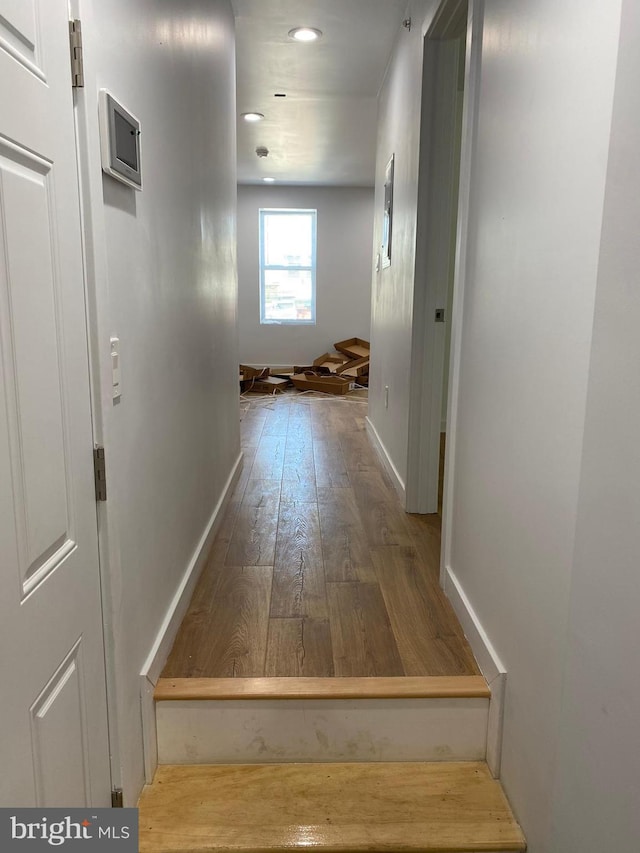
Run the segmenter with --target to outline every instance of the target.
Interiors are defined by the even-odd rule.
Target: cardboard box
[[[243,393],[248,393],[275,394],[283,391],[289,384],[289,380],[281,378],[266,376],[247,379],[242,382],[242,387]]]
[[[315,375],[311,373],[304,374],[296,374],[292,377],[292,381],[295,387],[299,390],[311,390],[338,395],[345,395],[348,391],[353,390],[354,384],[352,380],[334,375]]]
[[[270,371],[268,367],[262,368],[257,368],[246,365],[240,365],[240,385],[243,393],[250,392],[268,394],[274,394],[283,390],[289,385],[289,380],[270,376]]]
[[[247,365],[239,364],[240,373],[243,379],[256,378],[268,377],[270,372],[268,367],[258,368]]]
[[[369,356],[349,361],[337,369],[336,373],[339,375],[354,377],[355,378],[368,375],[369,371],[369,365],[370,361]]]
[[[347,355],[351,359],[358,359],[370,356],[370,342],[354,337],[334,344],[336,350]]]
[[[326,353],[314,360],[313,365],[315,367],[324,367],[328,369],[330,373],[334,373],[338,372],[339,368],[348,363],[349,359],[345,355],[337,353],[329,354],[331,353]]]

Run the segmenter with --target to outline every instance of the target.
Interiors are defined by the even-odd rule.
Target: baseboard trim
[[[487,763],[495,778],[499,778],[500,773],[504,704],[507,672],[454,572],[450,567],[445,567],[444,589],[452,605],[483,674],[491,691],[487,736]]]
[[[406,504],[406,491],[405,484],[390,457],[375,427],[368,416],[365,420],[367,432],[377,453],[397,492],[404,508]]]
[[[226,508],[241,471],[243,455],[241,451],[236,460],[218,501],[187,567],[166,613],[150,652],[140,674],[141,703],[145,772],[146,783],[151,783],[157,766],[157,745],[156,720],[153,693],[169,654],[182,621],[186,613],[198,579],[204,567]]]

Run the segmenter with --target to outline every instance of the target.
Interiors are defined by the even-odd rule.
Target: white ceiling
[[[232,0],[236,21],[237,43],[237,113],[256,111],[265,114],[264,121],[252,125],[238,118],[238,180],[242,183],[261,183],[264,176],[276,177],[278,183],[365,186],[374,184],[377,107],[377,97],[397,34],[402,25],[407,0]],[[315,43],[298,43],[288,38],[288,31],[297,26],[315,27],[323,32],[323,37]],[[259,145],[269,148],[269,157],[260,160],[254,152]],[[275,98],[274,93],[286,93],[287,98]]]

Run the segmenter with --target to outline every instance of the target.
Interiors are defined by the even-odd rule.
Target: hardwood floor
[[[439,585],[440,516],[406,515],[364,429],[367,403],[353,398],[333,398],[287,394],[272,398],[243,401],[242,433],[245,458],[241,475],[162,676],[166,678],[190,678],[430,676],[475,675],[480,673],[451,607]]]

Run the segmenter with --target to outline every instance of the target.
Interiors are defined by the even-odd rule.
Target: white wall
[[[640,220],[640,114],[637,82],[640,77],[640,9],[634,0],[624,0],[598,277],[575,544],[570,593],[571,601],[557,771],[553,792],[554,801],[551,850],[555,853],[599,853],[606,850],[637,850],[640,845],[640,739],[637,732],[640,715],[640,685],[637,677],[638,617],[640,610],[640,452],[637,441],[640,434],[640,292],[637,285],[640,253],[637,231]]]
[[[172,598],[212,514],[239,451],[237,404],[235,111],[234,23],[229,0],[99,0],[81,0],[88,87],[78,96],[88,142],[84,188],[93,198],[88,210],[91,310],[98,333],[93,342],[105,394],[96,401],[97,429],[106,444],[109,498],[100,511],[102,555],[105,565],[111,656],[118,682],[111,721],[116,733],[116,782],[123,783],[127,804],[134,804],[143,780],[139,675]],[[95,112],[98,87],[108,87],[142,122],[143,191],[138,194],[100,173]],[[121,337],[122,399],[116,406],[109,400],[109,334]]]
[[[450,564],[508,672],[502,764],[502,781],[528,837],[530,853],[582,853],[603,849],[561,810],[554,820],[564,833],[563,844],[554,835],[551,817],[556,803],[559,751],[579,749],[574,731],[571,747],[563,741],[578,712],[563,707],[564,660],[569,630],[574,643],[595,629],[594,642],[600,642],[598,626],[587,624],[588,605],[579,601],[594,558],[585,554],[587,527],[598,538],[586,505],[594,481],[587,464],[582,496],[579,492],[591,345],[621,2],[596,0],[586,7],[577,0],[543,0],[532,5],[503,1],[486,3],[475,154],[473,164],[457,422],[453,484]],[[570,690],[602,705],[595,660]],[[558,784],[576,813],[589,811],[589,799],[581,800],[580,789],[567,794],[568,779]],[[585,559],[584,578],[572,587],[572,564]],[[616,608],[607,612],[611,631],[618,631]],[[611,777],[615,773],[605,749],[599,750]],[[576,521],[583,540],[574,559]],[[600,453],[599,445],[591,444],[585,463]],[[606,577],[602,575],[602,603],[607,603]],[[606,683],[615,690],[625,690],[615,679]],[[598,711],[584,711],[594,725]],[[614,423],[618,412],[611,406],[607,414]],[[577,621],[569,627],[570,607]],[[593,782],[582,776],[582,788]]]
[[[435,0],[413,0],[406,13],[414,21],[411,30],[401,28],[380,95],[377,151],[374,237],[375,251],[379,253],[382,236],[382,218],[385,170],[391,156],[395,154],[392,251],[391,266],[373,273],[371,336],[372,354],[369,393],[369,417],[403,484],[406,480],[408,431],[409,387],[415,256],[423,53],[422,21],[438,7]],[[384,408],[385,386],[389,387],[388,408]]]
[[[248,185],[238,187],[238,260],[240,361],[249,364],[284,365],[303,364],[332,349],[335,342],[354,336],[369,340],[372,260],[373,188],[311,187],[261,187]],[[315,326],[260,325],[259,280],[259,236],[258,213],[260,207],[317,209],[317,245],[316,322]]]

